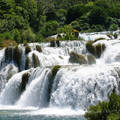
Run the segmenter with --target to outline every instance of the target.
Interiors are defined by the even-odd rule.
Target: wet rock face
[[[84,55],[78,54],[74,52],[71,52],[70,55],[69,62],[73,63],[86,64],[87,64],[87,61]]]
[[[36,45],[36,49],[38,52],[42,52],[42,49],[40,45]]]
[[[21,85],[20,86],[20,90],[22,93],[25,89],[29,79],[29,75],[30,77],[29,73],[24,73],[22,77]]]
[[[30,47],[30,46],[27,45],[25,48],[25,54],[27,54],[32,51]]]
[[[101,43],[94,45],[93,46],[94,41],[88,41],[86,44],[86,48],[88,52],[95,56],[96,58],[100,58],[106,47],[105,44],[99,44]]]
[[[95,64],[96,62],[96,61],[95,57],[89,54],[87,56],[87,60],[88,64]]]
[[[7,47],[5,50],[5,62],[9,62],[12,61],[12,54],[13,48],[11,47]]]
[[[39,66],[40,66],[40,62],[38,56],[33,53],[32,57],[33,65],[34,69],[35,68]]]

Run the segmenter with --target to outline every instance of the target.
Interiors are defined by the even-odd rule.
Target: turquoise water
[[[33,111],[28,111],[24,110],[26,111],[22,110],[23,111],[19,110],[0,110],[0,120],[87,120],[81,115],[67,115],[69,116],[62,115],[64,116],[58,115],[47,115],[47,112],[46,115],[38,115],[40,114],[33,115],[32,113]],[[34,113],[37,113],[37,110],[36,112],[34,111]]]

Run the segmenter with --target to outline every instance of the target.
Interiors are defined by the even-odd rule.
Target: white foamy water
[[[106,36],[106,32],[101,33],[80,34],[80,37],[82,37],[86,40],[82,41],[64,41],[60,42],[60,47],[50,47],[50,43],[30,43],[31,51],[27,54],[25,54],[25,46],[19,44],[20,51],[22,51],[20,62],[20,66],[16,64],[14,59],[8,62],[5,61],[5,55],[4,50],[0,50],[0,91],[1,89],[0,95],[0,99],[1,109],[18,109],[31,108],[29,109],[35,108],[35,110],[29,112],[26,114],[37,115],[75,115],[84,114],[84,110],[88,109],[89,105],[96,105],[99,101],[103,101],[108,100],[108,95],[112,93],[113,89],[116,93],[120,93],[120,51],[119,46],[120,48],[119,35],[117,40],[111,40]],[[106,45],[106,48],[100,58],[96,58],[96,64],[91,65],[85,64],[87,65],[80,65],[77,63],[70,63],[69,60],[70,56],[70,52],[74,51],[76,53],[85,55],[90,54],[86,49],[85,44],[87,40],[94,40],[103,36],[106,40],[101,40],[94,43],[94,45],[101,43]],[[54,71],[55,74],[52,73],[54,69],[52,69],[54,65],[61,65],[61,67],[58,71]],[[29,74],[27,83],[23,80],[23,74],[25,73]],[[36,45],[41,45],[42,52],[36,51]],[[38,66],[34,69],[34,64],[38,63],[39,62]],[[26,88],[21,91],[21,86],[22,85]],[[25,66],[29,65],[28,70],[25,70]],[[28,57],[29,59],[28,63],[25,62]],[[34,61],[33,54],[36,56]],[[25,80],[28,78],[24,78]],[[13,105],[13,107],[10,106]]]

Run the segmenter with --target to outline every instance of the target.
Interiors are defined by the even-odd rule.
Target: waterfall
[[[96,105],[100,101],[104,101],[108,100],[108,96],[114,91],[118,94],[120,94],[120,48],[119,50],[120,43],[118,39],[112,40],[106,36],[106,32],[101,33],[91,33],[87,34],[83,33],[78,36],[86,39],[82,41],[77,40],[73,41],[61,41],[59,47],[50,47],[50,43],[31,43],[26,46],[24,45],[19,45],[16,49],[16,47],[5,48],[2,50],[0,50],[0,105],[8,105],[24,107],[36,107],[40,109],[46,107],[68,108],[75,109],[81,109],[86,110],[91,105]],[[99,58],[89,53],[85,45],[88,40],[94,40],[103,36],[106,39],[97,41],[93,45],[101,44],[105,44],[106,48]],[[71,54],[72,51],[74,57],[76,54],[76,59],[83,58],[83,62],[79,63],[79,59],[76,63],[73,57],[70,62]],[[88,64],[88,55],[93,57],[89,58],[94,61],[94,58],[96,62],[92,62],[92,64]],[[58,70],[56,66],[60,66]],[[39,51],[36,46],[39,46]],[[12,53],[10,52],[12,48]]]

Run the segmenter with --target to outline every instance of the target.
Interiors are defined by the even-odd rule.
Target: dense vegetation
[[[114,93],[112,93],[109,97],[109,101],[100,102],[95,106],[91,106],[88,111],[85,115],[85,117],[89,120],[120,120],[120,95],[118,95]]]
[[[109,0],[0,0],[0,43],[1,43],[6,40],[9,40],[8,44],[12,43],[14,39],[17,43],[30,42],[38,42],[45,41],[44,37],[45,38],[54,34],[63,32],[67,35],[63,37],[65,38],[58,38],[61,39],[76,39],[76,34],[73,34],[73,29],[77,31],[84,32],[102,31],[105,30],[115,30],[119,28],[120,24],[120,2],[116,0],[117,1]]]

